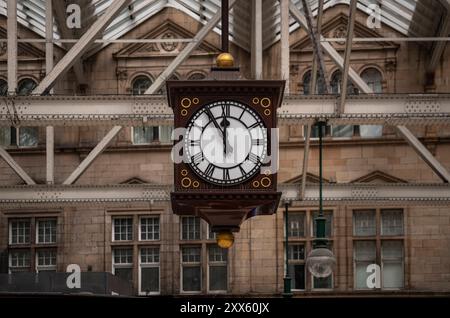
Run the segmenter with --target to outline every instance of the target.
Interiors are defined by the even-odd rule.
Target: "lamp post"
[[[322,278],[327,277],[332,274],[334,267],[336,264],[336,260],[333,253],[328,247],[328,240],[326,239],[325,230],[326,220],[323,213],[323,195],[322,191],[323,177],[323,145],[322,143],[324,122],[321,121],[317,123],[319,132],[319,211],[318,216],[315,220],[316,236],[313,242],[313,249],[308,255],[306,263],[308,269],[314,277]]]
[[[292,297],[291,284],[291,279],[289,275],[289,246],[288,242],[289,234],[288,229],[289,231],[289,223],[288,212],[289,202],[285,200],[285,275],[283,280],[284,282],[284,286],[283,297]]]

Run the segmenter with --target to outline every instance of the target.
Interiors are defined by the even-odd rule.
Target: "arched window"
[[[361,77],[365,82],[372,90],[376,94],[382,93],[382,73],[375,68],[367,68],[361,73]],[[377,125],[360,125],[360,136],[366,138],[372,138],[381,137],[382,135],[383,126]]]
[[[380,71],[379,71],[375,68],[366,68],[361,74],[362,79],[365,81],[368,86],[372,89],[374,93],[382,93],[382,75]]]
[[[142,75],[139,76],[138,76],[133,80],[132,87],[132,91],[133,95],[139,95],[144,94],[147,89],[151,86],[152,82],[150,78],[146,76]]]
[[[334,94],[340,94],[342,85],[342,72],[338,70],[334,72],[331,78],[330,84],[331,86],[331,92]],[[357,89],[350,80],[351,79],[348,79],[347,86],[347,94],[358,94],[358,90]]]
[[[28,95],[32,93],[32,91],[36,88],[37,84],[34,80],[29,78],[26,78],[19,81],[17,88],[17,94],[20,95]]]
[[[191,74],[188,79],[191,80],[204,80],[206,78],[205,74],[198,72],[194,72],[196,73]]]
[[[303,81],[303,94],[308,96],[311,92],[311,77],[312,71],[310,70],[304,74]],[[326,93],[325,90],[325,85],[324,81],[320,79],[319,74],[317,74],[316,81],[316,90],[315,94],[322,94]]]
[[[0,96],[6,96],[7,94],[8,89],[8,85],[7,81],[6,81],[2,79],[0,79]]]

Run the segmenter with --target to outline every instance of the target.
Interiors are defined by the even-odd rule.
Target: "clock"
[[[189,167],[201,179],[212,184],[226,186],[241,184],[250,179],[260,170],[262,164],[266,158],[268,144],[266,127],[261,117],[252,108],[238,101],[226,100],[221,100],[206,105],[195,112],[189,121],[184,138],[184,149]]]
[[[168,102],[174,113],[174,126],[176,134],[172,153],[174,157],[174,187],[171,193],[171,210],[178,215],[196,215],[206,220],[214,232],[227,231],[238,231],[242,222],[247,218],[257,215],[270,215],[276,211],[281,195],[277,190],[276,155],[278,149],[276,141],[276,113],[281,104],[285,82],[272,80],[196,80],[192,81],[166,81]]]

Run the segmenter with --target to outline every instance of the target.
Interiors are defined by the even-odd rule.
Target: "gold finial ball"
[[[229,67],[233,67],[234,65],[234,60],[233,56],[229,53],[222,53],[217,57],[216,61],[217,67],[224,68]]]
[[[229,231],[221,231],[223,232],[219,232],[216,237],[217,239],[217,243],[219,247],[226,249],[230,248],[233,245],[234,241],[234,235]]]

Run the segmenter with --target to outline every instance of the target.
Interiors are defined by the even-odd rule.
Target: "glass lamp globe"
[[[332,273],[336,264],[336,259],[333,253],[329,249],[325,248],[316,248],[311,251],[308,256],[306,261],[306,265],[311,274],[315,277],[320,278],[324,278],[330,276]]]
[[[233,245],[234,241],[234,235],[229,231],[221,231],[223,232],[219,232],[216,237],[217,239],[217,243],[219,247],[226,249],[230,248]]]

